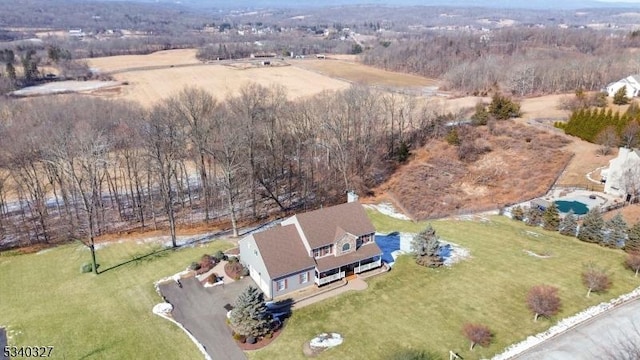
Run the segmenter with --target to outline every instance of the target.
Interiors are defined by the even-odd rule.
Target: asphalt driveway
[[[7,341],[6,332],[4,328],[0,328],[0,360],[4,360],[9,358],[7,357],[5,357],[4,354],[4,349],[6,345],[7,347]]]
[[[181,279],[182,289],[174,281],[160,285],[160,290],[169,303],[173,304],[173,310],[172,314],[175,320],[179,322],[201,342],[213,360],[244,360],[247,358],[232,338],[231,331],[226,322],[226,314],[225,305],[234,303],[237,297],[250,283],[250,279],[246,278],[223,286],[204,288],[195,277]]]
[[[536,359],[557,360],[624,359],[633,357],[627,357],[615,356],[615,345],[629,341],[640,342],[640,300],[635,300],[605,313],[564,333],[542,343],[514,358],[520,360],[532,360]]]

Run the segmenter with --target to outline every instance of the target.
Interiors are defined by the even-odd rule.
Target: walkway
[[[172,304],[174,308],[172,312],[173,318],[180,323],[195,336],[204,347],[213,360],[246,360],[245,356],[232,338],[231,331],[226,322],[226,304],[233,304],[237,296],[250,284],[248,278],[225,285],[205,289],[195,277],[181,278],[182,289],[174,282],[169,282],[159,285],[160,290],[168,302]]]
[[[633,357],[615,356],[615,345],[633,340],[634,344],[640,344],[640,300],[635,300],[598,316],[530,349],[515,357],[513,359],[526,360],[542,359],[549,360],[564,360],[617,359],[635,358]]]
[[[350,291],[361,291],[367,289],[368,285],[364,280],[358,277],[354,279],[347,282],[347,284],[339,287],[333,288],[327,291],[321,292],[302,299],[295,302],[292,307],[294,309],[299,309],[306,306],[331,298],[343,293]]]

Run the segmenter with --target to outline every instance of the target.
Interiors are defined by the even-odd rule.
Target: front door
[[[355,270],[356,264],[350,264],[345,267],[345,276],[348,277],[354,275],[355,273],[354,268]]]

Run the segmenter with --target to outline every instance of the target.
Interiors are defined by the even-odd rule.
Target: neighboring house
[[[601,171],[602,180],[605,181],[605,193],[622,197],[627,201],[635,201],[640,191],[640,150],[624,148],[620,148],[617,157],[611,160],[608,168]]]
[[[362,205],[355,201],[292,216],[284,220],[279,226],[249,235],[239,241],[240,261],[249,269],[250,275],[267,297],[272,298],[310,286],[319,286],[381,266],[382,252],[375,242],[375,230]]]
[[[608,96],[613,97],[618,90],[624,86],[626,86],[626,94],[627,98],[631,98],[636,97],[640,95],[640,74],[629,76],[621,80],[611,83],[607,85],[606,89]]]

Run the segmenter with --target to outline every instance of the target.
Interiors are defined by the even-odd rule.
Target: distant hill
[[[441,0],[326,0],[322,1],[312,0],[182,0],[178,1],[164,0],[129,0],[131,1],[153,3],[161,2],[179,4],[192,7],[213,8],[282,8],[327,7],[357,5],[362,5],[366,4],[373,5],[402,6],[441,6],[464,7],[505,8],[552,9],[606,8],[611,7],[633,7],[640,6],[640,1],[630,0],[625,1],[571,0],[556,1],[552,0],[511,0],[507,1],[499,0],[455,0],[451,1]],[[123,1],[121,0],[99,0],[103,1]]]

